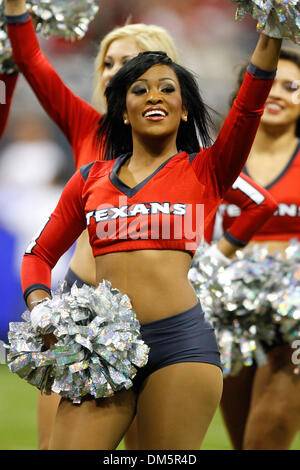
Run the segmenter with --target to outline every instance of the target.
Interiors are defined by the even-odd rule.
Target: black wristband
[[[6,15],[6,22],[9,24],[14,24],[23,23],[27,21],[30,17],[30,16],[29,12],[26,12],[20,15]]]
[[[26,288],[23,295],[24,295],[24,299],[26,304],[27,304],[27,298],[29,294],[35,290],[43,290],[49,294],[51,298],[51,291],[47,286],[43,284],[40,284],[36,283],[38,284],[33,284]]]
[[[250,74],[258,78],[268,80],[275,78],[277,70],[273,71],[267,71],[263,70],[258,67],[257,67],[251,63],[250,63],[247,69]]]
[[[224,235],[225,239],[231,243],[232,244],[238,247],[245,247],[247,244],[247,242],[243,242],[234,237],[229,231],[228,229]]]

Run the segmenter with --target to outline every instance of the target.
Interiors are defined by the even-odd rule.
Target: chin
[[[281,119],[283,118],[278,116],[268,114],[267,116],[264,115],[261,120],[261,123],[265,125],[269,125],[284,126],[288,124],[285,120]]]

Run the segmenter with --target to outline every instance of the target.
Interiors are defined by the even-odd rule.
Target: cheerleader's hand
[[[49,309],[45,308],[45,303],[46,302],[42,301],[35,306],[32,310],[30,316],[31,314],[31,322],[32,326],[35,331],[42,330],[43,341],[46,348],[48,349],[57,342],[57,338],[55,336],[51,331],[44,333],[43,329],[47,314],[49,313]],[[46,331],[49,330],[49,326],[48,326]],[[53,328],[51,325],[50,327],[52,330]]]
[[[205,255],[209,257],[215,258],[218,262],[219,265],[225,266],[229,264],[230,263],[230,259],[223,254],[218,248],[216,244],[213,244],[206,250]]]
[[[279,24],[274,12],[271,12],[271,13],[268,19],[262,32],[264,34],[269,37],[273,38],[280,39],[283,37],[283,33],[282,29]]]
[[[49,310],[45,307],[45,305],[44,301],[39,301],[39,303],[31,310],[30,317],[32,326],[35,331],[41,326],[41,323],[47,314]]]

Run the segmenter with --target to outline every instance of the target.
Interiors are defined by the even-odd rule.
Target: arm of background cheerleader
[[[9,9],[10,1],[6,0],[6,7],[7,21],[12,23],[7,25],[8,32],[12,46],[14,60],[30,85],[45,110],[66,136],[72,147],[74,155],[76,168],[78,167],[77,156],[83,139],[95,128],[100,117],[99,113],[91,106],[72,92],[63,82],[58,75],[55,70],[41,50],[36,36],[32,22],[26,12],[26,7],[18,10],[13,10]],[[13,11],[20,11],[21,16],[14,16]],[[16,4],[25,3],[25,2],[17,0]]]
[[[59,259],[77,239],[82,232],[86,227],[86,221],[82,196],[82,191],[85,181],[78,170],[65,186],[59,201],[55,209],[40,232],[32,241],[27,249],[23,258],[21,269],[21,280],[25,303],[28,296],[34,291],[44,291],[45,297],[51,295],[51,271]],[[36,292],[36,296],[30,296],[30,301],[35,300],[39,300],[40,293]]]
[[[223,240],[219,247],[224,254],[227,254],[222,250],[227,250],[229,255],[230,248],[235,246],[235,250],[245,247],[254,235],[274,213],[278,209],[278,204],[268,191],[255,182],[249,177],[242,173],[237,179],[232,186],[226,193],[224,197],[224,202],[238,206],[241,211],[240,215],[236,217],[233,223],[225,233],[224,237],[227,243]]]
[[[0,111],[1,109],[0,118],[0,140],[2,136],[6,127],[8,116],[16,83],[18,77],[18,73],[8,75],[6,74],[0,74],[0,82],[4,82],[5,92],[5,103],[0,103]]]
[[[232,257],[236,251],[246,246],[252,237],[273,214],[278,209],[278,204],[268,191],[255,182],[245,174],[241,173],[230,189],[225,194],[222,205],[228,203],[238,207],[241,212],[239,216],[235,218],[233,223],[222,238],[217,243],[217,247],[225,257]],[[214,222],[207,228],[205,235],[205,240],[209,242],[213,239]],[[224,228],[221,232],[221,222],[217,222],[220,229],[219,237],[224,232]],[[224,222],[223,213],[221,210],[220,215],[222,219],[222,225]]]
[[[224,197],[224,193],[229,189],[241,171],[247,159],[257,131],[264,108],[265,102],[272,86],[280,49],[281,40],[271,38],[261,35],[252,58],[253,62],[249,66],[239,92],[214,144],[196,155],[192,162],[196,174],[200,181],[209,186],[213,186],[216,197]]]

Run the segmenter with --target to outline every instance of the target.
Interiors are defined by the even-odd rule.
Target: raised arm
[[[240,173],[247,159],[257,131],[264,109],[264,105],[270,91],[275,75],[281,44],[281,40],[268,37],[261,34],[244,79],[238,94],[230,111],[214,144],[210,147],[197,154],[192,163],[197,177],[209,185],[213,185],[215,193],[220,197],[224,197],[225,192],[229,189]]]
[[[50,296],[51,290],[51,271],[59,259],[77,239],[81,233],[86,227],[86,221],[82,196],[82,190],[85,182],[80,172],[78,170],[69,181],[63,191],[57,206],[41,230],[34,238],[28,247],[23,258],[21,270],[21,282],[25,301],[31,309],[35,306],[34,302]]]
[[[0,99],[0,140],[5,130],[8,118],[14,91],[18,76],[18,73],[9,75],[5,74],[0,74],[0,96],[4,98],[3,103]]]
[[[33,25],[26,8],[25,0],[5,0],[5,10],[7,17],[7,27],[10,40],[12,45],[14,60],[29,83],[44,109],[53,120],[57,124],[69,141],[73,149],[76,168],[77,164],[76,158],[82,141],[88,134],[94,130],[100,116],[94,108],[74,94],[63,82],[58,75],[53,67],[40,49]]]

